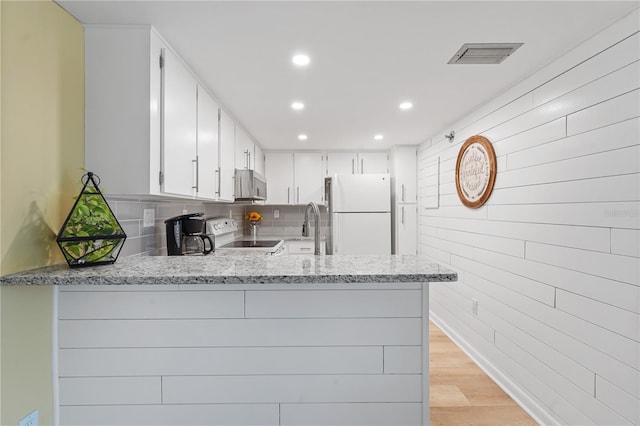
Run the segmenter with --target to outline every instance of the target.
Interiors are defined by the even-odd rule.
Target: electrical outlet
[[[188,210],[187,209],[183,209],[182,212],[183,215],[188,214]]]
[[[18,422],[18,426],[38,426],[38,410],[36,409]]]
[[[143,212],[143,227],[153,227],[155,224],[155,210],[153,209],[144,209]]]
[[[479,306],[478,300],[474,299],[472,299],[472,312],[476,317],[478,314],[478,304]]]
[[[278,213],[280,213],[278,209],[276,209],[273,211],[274,219],[278,219],[280,214]]]

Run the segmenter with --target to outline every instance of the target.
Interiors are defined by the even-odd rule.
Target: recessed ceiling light
[[[295,110],[302,110],[304,108],[304,104],[301,102],[296,102],[298,101],[291,103],[291,108]]]
[[[308,139],[308,136],[305,134],[299,134],[298,137],[299,140],[304,141]]]
[[[374,139],[379,141],[384,139],[384,136],[381,134],[376,134],[374,137]]]
[[[402,110],[408,110],[412,108],[413,106],[413,104],[411,102],[407,101],[400,103],[399,108]]]
[[[310,62],[310,57],[304,54],[298,54],[294,56],[293,55],[292,60],[293,64],[300,67],[307,66]]]

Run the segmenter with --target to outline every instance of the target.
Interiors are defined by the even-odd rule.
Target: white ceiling
[[[455,121],[563,54],[639,6],[639,1],[283,1],[112,1],[56,0],[61,6],[83,23],[152,24],[185,60],[226,110],[244,127],[264,149],[327,149],[380,150],[398,144],[418,144],[445,131]],[[500,65],[447,65],[449,60],[463,43],[485,43],[525,43]],[[308,52],[312,62],[306,69],[297,69],[290,62],[295,52]],[[398,105],[404,100],[412,100],[414,109],[400,112]],[[294,100],[301,100],[307,106],[301,111],[294,111],[289,107]],[[306,133],[309,139],[303,143],[297,140],[298,133]],[[374,141],[373,136],[378,133],[384,134],[384,141]]]

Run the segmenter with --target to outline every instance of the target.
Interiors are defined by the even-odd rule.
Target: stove
[[[254,241],[250,240],[241,240],[239,241],[234,241],[225,245],[220,247],[220,248],[224,249],[229,248],[274,248],[281,244],[283,240],[258,240]]]
[[[235,235],[238,230],[238,223],[232,218],[218,217],[220,218],[211,218],[207,220],[207,233],[215,235],[216,248],[215,253],[219,255],[230,254],[255,255],[280,255],[284,253],[286,247],[283,240],[249,240]]]

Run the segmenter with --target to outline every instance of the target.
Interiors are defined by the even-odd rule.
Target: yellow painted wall
[[[1,39],[0,190],[0,275],[64,261],[55,242],[55,236],[73,203],[72,197],[82,188],[79,182],[83,165],[84,99],[84,46],[82,25],[52,1],[2,1],[0,5]],[[16,425],[19,419],[38,408],[40,425],[53,424],[51,345],[52,287],[36,286],[0,287],[0,425]]]

